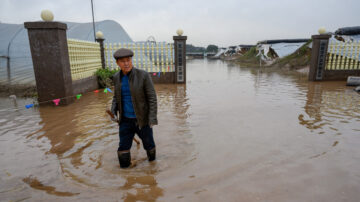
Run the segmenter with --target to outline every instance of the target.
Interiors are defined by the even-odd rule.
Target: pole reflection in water
[[[313,83],[312,85],[309,85],[307,95],[307,99],[305,107],[304,106],[305,112],[309,118],[309,120],[305,120],[303,114],[300,114],[298,118],[299,118],[299,123],[305,126],[309,129],[316,129],[320,128],[325,125],[325,123],[321,123],[322,121],[321,111],[322,97],[322,90],[321,85],[317,83]]]
[[[40,117],[36,125],[41,126],[31,132],[26,133],[24,141],[37,142],[37,146],[42,153],[40,158],[36,158],[43,163],[34,162],[27,173],[21,180],[32,188],[46,193],[50,195],[72,197],[79,199],[97,194],[93,193],[87,193],[86,189],[107,189],[103,191],[110,194],[110,198],[122,198],[126,201],[131,201],[136,198],[154,202],[159,197],[163,196],[163,190],[156,181],[158,173],[179,166],[185,162],[191,153],[192,144],[190,140],[191,136],[187,120],[189,104],[187,102],[185,85],[155,85],[158,96],[158,116],[160,125],[154,127],[154,134],[158,149],[158,157],[155,162],[149,163],[146,157],[146,153],[141,147],[133,146],[131,150],[135,165],[133,168],[124,170],[119,168],[116,152],[118,143],[118,125],[110,120],[104,111],[111,106],[112,94],[97,94],[89,93],[84,95],[72,105],[56,107],[47,106],[41,107],[37,110],[33,109],[33,113],[38,113]],[[35,199],[42,194],[38,195],[31,195]],[[49,158],[53,159],[49,164]]]
[[[318,134],[333,133],[340,135],[343,133],[338,129],[338,125],[348,124],[349,126],[353,125],[352,123],[360,120],[360,107],[359,109],[360,101],[359,97],[351,88],[347,89],[344,87],[339,88],[339,82],[327,82],[323,83],[319,82],[310,82],[306,85],[308,89],[306,95],[307,96],[306,105],[304,106],[305,114],[300,114],[298,118],[299,119],[299,123],[312,131],[317,131]],[[358,130],[354,124],[352,130]]]

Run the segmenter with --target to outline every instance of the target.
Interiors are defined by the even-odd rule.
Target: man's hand
[[[118,120],[117,116],[115,116],[111,118],[112,121],[117,122],[118,122]]]
[[[112,121],[117,122],[118,122],[118,117],[109,110],[106,110],[106,113],[110,116]]]

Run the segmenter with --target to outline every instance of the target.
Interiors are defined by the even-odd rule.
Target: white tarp
[[[256,57],[260,55],[261,55],[261,59],[264,60],[268,60],[270,59],[267,55],[270,49],[270,46],[272,45],[268,44],[262,44],[257,46],[258,54],[257,53]],[[262,51],[264,52],[262,55]]]
[[[302,42],[298,43],[283,43],[265,44],[259,44],[258,46],[258,50],[263,50],[264,52],[264,56],[268,59],[269,59],[267,55],[271,47],[271,49],[280,57],[278,58],[282,58],[289,55],[293,53],[303,45],[305,44],[305,42]]]
[[[222,55],[225,51],[225,49],[221,49],[223,48],[219,49],[215,56],[213,57],[220,57],[220,55]]]
[[[282,58],[289,55],[293,53],[303,45],[306,43],[304,42],[300,42],[302,43],[281,43],[271,44],[271,47],[276,53],[279,57],[280,58]]]

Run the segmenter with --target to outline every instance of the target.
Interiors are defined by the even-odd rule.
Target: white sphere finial
[[[104,37],[103,33],[101,31],[97,31],[96,34],[96,38],[99,39],[103,39]]]
[[[325,34],[326,32],[326,31],[325,27],[320,27],[318,31],[319,34]]]
[[[42,10],[41,15],[42,20],[47,21],[53,21],[54,17],[53,13],[49,10]]]
[[[183,30],[181,29],[179,29],[175,32],[179,35],[177,36],[182,36],[183,32]]]

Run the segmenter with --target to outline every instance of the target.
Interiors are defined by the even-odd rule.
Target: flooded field
[[[111,106],[112,94],[88,92],[73,104],[65,107],[47,107],[24,109],[31,100],[18,99],[16,106],[9,98],[0,98],[0,201],[64,201],[68,200],[89,201],[272,201],[360,201],[360,96],[343,82],[308,82],[307,77],[301,74],[254,68],[241,67],[220,61],[200,60],[192,60],[187,63],[187,85],[156,85],[159,110],[158,115],[159,125],[154,127],[154,136],[158,154],[156,162],[149,163],[141,146],[133,145],[131,152],[137,166],[130,169],[120,169],[117,158],[118,128],[106,115],[105,110]]]

